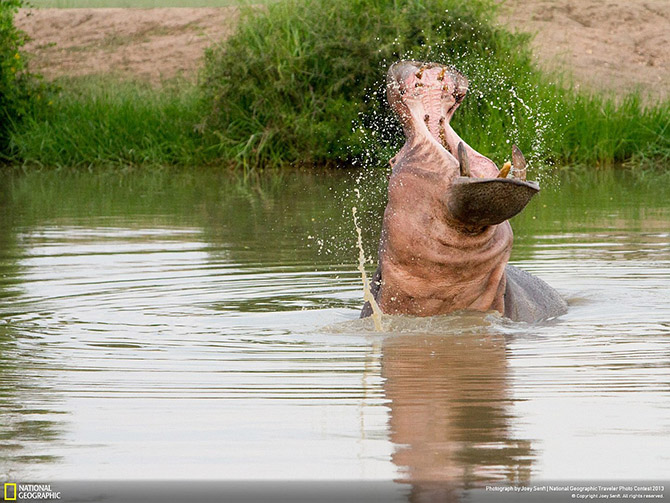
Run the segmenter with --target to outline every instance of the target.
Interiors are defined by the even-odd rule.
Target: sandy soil
[[[193,79],[202,61],[204,49],[226,37],[232,30],[238,17],[238,11],[234,8],[168,8],[142,9],[99,8],[95,9],[22,9],[16,19],[16,25],[27,32],[33,40],[26,45],[26,51],[33,54],[30,68],[48,78],[66,75],[82,75],[112,73],[124,77],[138,77],[155,83],[179,75]]]
[[[639,87],[652,98],[670,98],[670,0],[507,0],[503,5],[502,19],[509,28],[528,31],[534,34],[533,46],[535,58],[540,66],[546,69],[564,72],[577,85],[595,90],[608,89],[622,94]]]
[[[50,78],[62,75],[80,75],[100,73],[113,73],[125,77],[139,77],[155,82],[180,74],[193,79],[201,62],[204,48],[230,34],[237,19],[237,10],[233,8],[163,8],[157,9],[55,9],[21,10],[16,23],[33,38],[26,49],[34,54],[32,68]],[[533,46],[538,64],[547,69],[563,72],[577,85],[596,90],[607,89],[621,94],[638,86],[653,99],[670,97],[670,0],[506,0],[503,4],[501,21],[510,28],[528,31],[535,34]]]

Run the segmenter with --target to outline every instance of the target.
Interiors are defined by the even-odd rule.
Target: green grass
[[[621,99],[596,95],[562,94],[565,105],[566,120],[557,126],[563,141],[555,145],[557,157],[565,164],[607,165],[629,161],[633,159],[659,159],[670,154],[670,99],[651,106],[644,105],[639,94],[631,94]],[[666,170],[670,164],[665,164]]]
[[[670,158],[670,100],[647,107],[636,93],[623,98],[568,90],[533,66],[527,36],[510,33],[494,25],[495,3],[488,0],[282,0],[262,9],[245,9],[236,34],[209,50],[200,88],[188,83],[169,83],[160,88],[108,78],[61,81],[61,92],[49,98],[52,105],[24,120],[12,136],[11,149],[6,155],[14,162],[46,166],[98,166],[219,164],[249,168],[295,165],[353,165],[383,166],[405,140],[384,99],[384,78],[389,65],[402,57],[454,64],[470,78],[470,94],[454,117],[454,128],[474,147],[500,164],[510,157],[511,143],[519,145],[528,157],[531,169],[541,170],[551,165],[606,166],[624,163],[645,167],[640,173],[667,170]]]
[[[41,113],[25,120],[12,137],[11,150],[12,157],[26,164],[57,167],[72,166],[84,167],[106,165],[120,166],[139,165],[184,165],[188,166],[205,164],[214,161],[205,137],[199,130],[198,124],[205,112],[197,87],[186,83],[174,83],[158,91],[147,84],[136,82],[114,82],[107,78],[81,78],[58,82],[63,91],[49,99],[50,105]]]

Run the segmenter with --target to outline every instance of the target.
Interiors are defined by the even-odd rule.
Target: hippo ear
[[[519,213],[539,190],[539,186],[536,182],[502,178],[482,179],[476,179],[462,176],[455,179],[449,193],[447,203],[448,209],[452,217],[458,221],[468,226],[481,227],[501,223]]]

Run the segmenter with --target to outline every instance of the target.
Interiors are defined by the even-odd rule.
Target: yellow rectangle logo
[[[17,499],[17,484],[15,483],[5,483],[4,486],[4,500],[7,501],[16,501]],[[8,489],[12,489],[13,487],[13,492]],[[10,497],[10,493],[12,494]]]

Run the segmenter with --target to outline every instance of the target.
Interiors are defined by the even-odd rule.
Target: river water
[[[5,480],[268,480],[391,481],[401,500],[435,481],[472,489],[493,483],[526,484],[547,480],[667,480],[670,459],[670,191],[653,185],[637,186],[625,175],[609,173],[550,180],[529,207],[513,221],[515,244],[512,263],[542,277],[570,301],[567,315],[539,325],[516,324],[493,314],[465,313],[430,319],[384,318],[384,333],[375,333],[371,320],[358,320],[362,289],[351,206],[358,205],[366,255],[374,256],[383,208],[384,175],[355,194],[356,176],[350,173],[290,173],[245,180],[211,172],[98,174],[53,172],[5,175],[0,202],[0,474]]]

